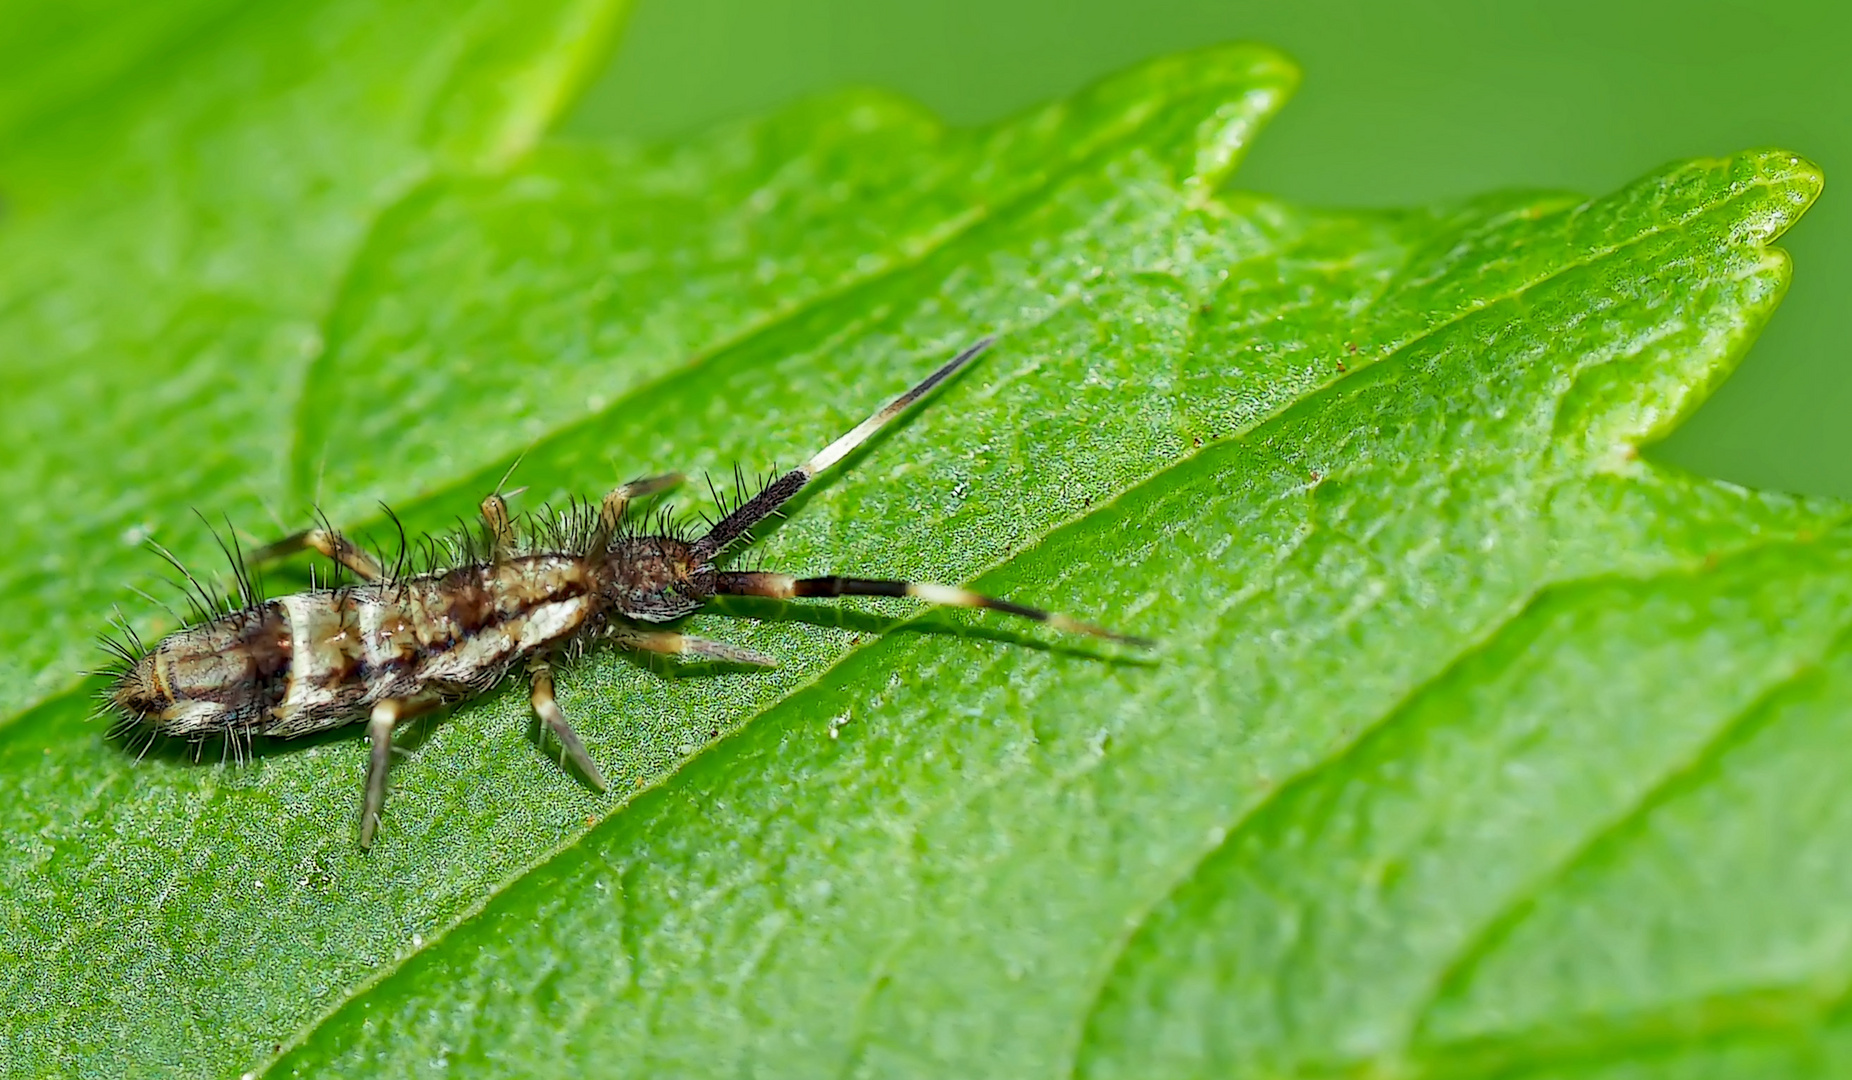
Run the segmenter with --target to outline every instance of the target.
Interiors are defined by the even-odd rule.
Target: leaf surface
[[[1548,897],[1610,830],[1623,828],[1760,722],[1764,701],[1829,659],[1845,627],[1846,540],[1837,507],[1748,494],[1655,466],[1636,448],[1661,433],[1725,372],[1780,295],[1786,259],[1763,245],[1812,197],[1810,166],[1780,153],[1677,166],[1615,195],[1566,207],[1559,199],[1491,201],[1444,215],[1317,215],[1238,195],[1199,205],[1171,181],[1170,213],[1057,220],[1066,247],[1118,237],[1094,296],[1005,331],[986,380],[964,379],[905,432],[819,496],[768,542],[767,560],[812,567],[878,521],[867,543],[938,572],[934,526],[958,521],[929,493],[1009,446],[1017,507],[990,512],[983,533],[1008,536],[1025,506],[1066,524],[999,564],[979,583],[1006,595],[1057,596],[1166,643],[1153,666],[1026,648],[1008,631],[950,636],[939,617],[886,634],[683,767],[668,781],[504,891],[479,914],[322,1022],[284,1067],[350,1069],[364,1060],[539,1068],[624,1060],[650,1072],[1279,1075],[1390,1068],[1487,1075],[1559,1061],[1618,1066],[1717,987],[1752,986],[1754,946],[1635,977],[1635,999],[1613,1003],[1578,989],[1607,986],[1599,965],[1520,1022],[1500,995],[1542,993],[1537,973],[1478,974],[1501,961],[1562,976],[1562,957],[1502,961],[1508,928]],[[1111,369],[1101,347],[1070,343],[1103,321],[1131,348],[1138,378],[1116,383],[1120,406],[1109,422],[1073,390],[1060,416],[1010,407],[1013,358],[1039,380],[1075,388]],[[969,264],[1043,269],[1002,226],[971,241],[990,246],[917,291],[980,306],[993,285]],[[1814,926],[1840,926],[1827,885],[1795,881]],[[1740,934],[1722,872],[1710,934]],[[1799,980],[1828,980],[1829,958],[1796,950]],[[1219,245],[1270,224],[1260,247]],[[544,468],[567,452],[549,443],[529,455]],[[797,648],[755,629],[753,647]]]
[[[596,652],[561,681],[561,701],[623,798],[595,797],[535,750],[521,693],[508,689],[420,728],[397,768],[382,843],[362,857],[351,834],[365,747],[350,733],[272,747],[242,768],[158,754],[136,766],[61,694],[0,730],[5,1050],[20,1071],[235,1071],[289,1042],[271,1074],[638,1073],[1571,1075],[1793,1060],[1831,1041],[1844,933],[1835,721],[1845,715],[1846,508],[1749,492],[1678,473],[1640,456],[1730,370],[1781,297],[1789,267],[1772,242],[1818,193],[1818,171],[1786,152],[1677,164],[1600,200],[1517,193],[1427,212],[1331,213],[1225,190],[1228,173],[1294,77],[1271,53],[1239,47],[1158,61],[1019,121],[954,135],[887,98],[847,95],[664,148],[548,144],[521,153],[474,109],[444,111],[487,155],[433,168],[327,264],[343,270],[313,354],[294,361],[302,395],[264,403],[265,498],[363,522],[383,496],[420,532],[467,514],[514,458],[527,509],[656,470],[788,467],[982,332],[999,336],[993,352],[801,499],[748,557],[769,567],[963,581],[1160,638],[1155,656],[1129,656],[1014,625],[872,601],[833,607],[733,602],[688,627],[781,657],[774,673],[676,665]],[[251,501],[223,465],[187,482],[237,513]],[[1775,822],[1797,839],[1792,860],[1765,839]],[[179,471],[151,433],[146,468]],[[1765,874],[1748,917],[1736,884]],[[135,490],[129,514],[175,496]]]
[[[0,399],[8,403],[8,441],[0,493],[13,512],[0,538],[0,590],[10,614],[0,625],[0,698],[8,715],[92,664],[97,615],[122,599],[122,582],[149,569],[142,539],[154,535],[191,561],[214,548],[201,530],[179,528],[191,506],[253,526],[282,511],[291,418],[308,362],[322,349],[321,317],[377,214],[437,169],[477,169],[502,161],[531,143],[585,63],[601,56],[616,4],[591,0],[528,9],[493,3],[375,6],[330,1],[249,5],[164,52],[149,46],[160,19],[131,16],[85,36],[80,56],[156,52],[114,81],[93,72],[95,86],[0,142],[0,184],[7,204],[0,230]],[[13,80],[33,86],[28,70],[0,83],[0,133]],[[57,21],[29,6],[29,27]]]

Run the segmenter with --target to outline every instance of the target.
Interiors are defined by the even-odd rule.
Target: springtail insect
[[[481,502],[481,530],[454,537],[450,565],[412,575],[395,575],[333,528],[308,529],[251,554],[256,563],[312,548],[359,577],[359,584],[263,599],[248,585],[238,555],[240,607],[202,619],[146,648],[132,636],[121,644],[106,701],[129,727],[200,743],[214,737],[245,745],[256,735],[288,739],[365,720],[371,748],[358,841],[368,849],[381,822],[394,729],[405,719],[494,688],[517,664],[525,663],[533,709],[564,754],[598,791],[609,787],[554,697],[553,663],[597,642],[665,654],[771,667],[776,661],[755,651],[662,628],[719,596],[822,598],[857,596],[909,597],[929,604],[988,609],[1043,622],[1062,630],[1143,646],[1150,643],[1050,612],[950,586],[883,579],[727,570],[717,564],[723,554],[812,481],[992,344],[987,338],[970,347],[804,463],[740,503],[700,536],[681,535],[661,517],[656,535],[626,523],[626,505],[681,481],[679,473],[644,479],[615,488],[596,508],[581,506],[557,519],[516,523],[499,493]]]

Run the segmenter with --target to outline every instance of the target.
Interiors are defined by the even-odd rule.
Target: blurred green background
[[[1702,472],[1753,486],[1852,496],[1852,386],[1841,361],[1852,326],[1852,212],[1833,189],[1843,167],[1852,178],[1852,66],[1847,65],[1852,9],[1813,0],[1778,4],[1566,0],[1487,3],[1450,0],[1375,5],[1334,0],[1271,4],[1177,0],[1111,3],[1100,0],[948,0],[915,4],[814,0],[640,0],[617,55],[562,126],[567,133],[667,136],[849,83],[887,87],[920,99],[957,125],[981,122],[1060,94],[1141,58],[1220,41],[1251,38],[1286,49],[1305,70],[1302,91],[1264,136],[1238,176],[1239,185],[1316,204],[1392,207],[1451,200],[1498,187],[1551,187],[1603,193],[1673,159],[1775,145],[1804,153],[1826,168],[1828,193],[1784,242],[1797,262],[1794,283],[1782,309],[1737,375],[1655,455]]]

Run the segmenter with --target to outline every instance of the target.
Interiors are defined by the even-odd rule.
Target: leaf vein
[[[1420,1043],[1436,1008],[1471,979],[1473,969],[1522,922],[1543,895],[1627,840],[1660,807],[1676,797],[1707,782],[1709,770],[1727,754],[1770,721],[1781,699],[1816,676],[1815,666],[1829,653],[1852,644],[1852,619],[1847,622],[1796,670],[1764,686],[1750,703],[1722,721],[1712,735],[1687,759],[1672,765],[1610,819],[1597,825],[1555,865],[1546,868],[1504,902],[1440,969],[1424,1001],[1413,1013],[1412,1042]]]

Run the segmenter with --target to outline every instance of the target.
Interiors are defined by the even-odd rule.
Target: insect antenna
[[[713,531],[721,522],[747,504],[752,497],[747,493],[744,472],[737,463],[732,469],[732,489],[729,493],[717,487],[711,474],[704,474],[703,478],[709,490],[711,498],[717,508],[717,516],[711,517],[704,511],[698,511],[697,516]],[[755,538],[750,526],[746,526],[735,538],[735,542],[752,543]],[[760,484],[758,490],[762,491],[769,487],[771,479]],[[774,481],[777,474],[773,474]]]
[[[780,598],[831,598],[853,596],[907,597],[933,605],[986,609],[1045,623],[1059,630],[1088,635],[1143,648],[1155,646],[1150,639],[1122,634],[1064,615],[951,586],[897,580],[831,576],[800,578],[772,572],[720,572],[716,588],[716,594]]]
[[[991,346],[995,339],[986,337],[973,344],[912,388],[819,452],[803,465],[785,474],[722,518],[710,531],[693,544],[693,555],[708,561],[746,535],[752,526],[770,516],[795,495],[816,475],[845,457],[921,397]]]

